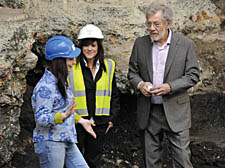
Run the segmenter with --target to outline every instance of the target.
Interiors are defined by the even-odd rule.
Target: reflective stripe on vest
[[[104,59],[104,63],[106,66],[106,72],[102,70],[102,75],[100,79],[97,81],[96,86],[96,104],[95,115],[102,116],[102,115],[109,116],[110,114],[110,105],[112,90],[112,82],[115,69],[115,63],[113,60],[109,59]],[[77,113],[82,116],[88,116],[87,106],[86,101],[86,97],[84,81],[82,72],[80,64],[78,64],[73,66],[72,70],[69,74],[69,84],[75,97],[75,99],[77,106],[75,107],[76,113]]]

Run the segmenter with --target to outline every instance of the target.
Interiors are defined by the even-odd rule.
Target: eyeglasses
[[[160,22],[150,22],[146,21],[145,23],[147,27],[149,27],[153,26],[154,28],[158,28],[163,24]]]

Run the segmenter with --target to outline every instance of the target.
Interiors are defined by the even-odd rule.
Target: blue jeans
[[[50,141],[42,141],[44,142],[35,143],[35,152],[39,155],[40,161],[40,168],[63,168],[65,164],[66,168],[88,168],[88,166],[82,155],[77,146],[75,143],[62,142]]]

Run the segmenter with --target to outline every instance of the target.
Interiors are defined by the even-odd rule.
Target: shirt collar
[[[157,43],[153,41],[152,41],[154,45],[158,46],[160,47],[158,48],[163,48],[168,45],[170,45],[171,41],[172,33],[171,29],[168,29],[169,32],[168,37],[166,42],[163,46],[159,46]]]
[[[50,80],[56,81],[57,80],[53,73],[46,68],[45,69],[45,74],[44,72],[45,76],[48,76],[46,77]]]
[[[166,44],[169,45],[170,45],[171,42],[172,32],[169,28],[169,36],[168,36]]]
[[[88,67],[87,61],[83,58],[84,63],[85,67]],[[99,60],[97,60],[96,65],[96,67],[100,67],[100,63]]]

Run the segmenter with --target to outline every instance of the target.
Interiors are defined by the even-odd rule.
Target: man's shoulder
[[[148,35],[144,35],[146,36],[137,37],[137,40],[149,40],[150,38],[150,36]]]
[[[144,35],[146,36],[137,37],[135,43],[150,43],[151,41],[151,40],[149,35]]]
[[[192,43],[192,40],[188,38],[182,34],[178,33],[173,33],[172,36],[173,39],[178,40],[181,42],[188,43]]]

